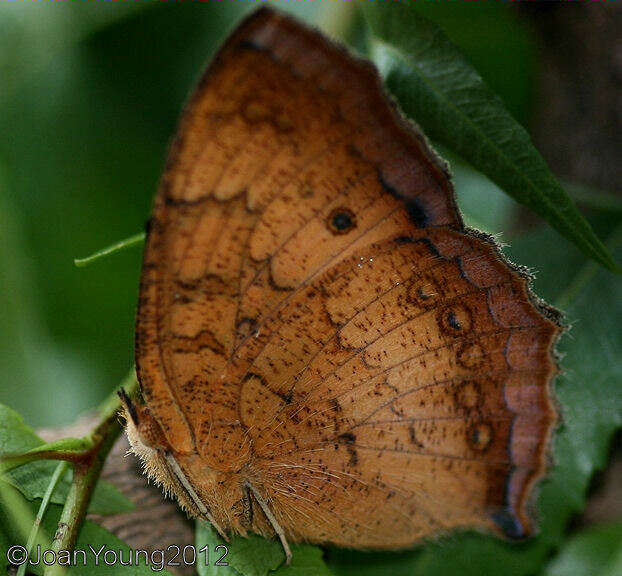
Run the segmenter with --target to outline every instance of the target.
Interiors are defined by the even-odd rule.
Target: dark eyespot
[[[448,323],[450,327],[456,330],[460,330],[461,329],[461,325],[458,319],[454,313],[450,312],[447,319]]]
[[[473,323],[473,316],[471,311],[466,304],[461,303],[456,305],[455,305],[450,309],[441,310],[438,317],[439,327],[444,333],[456,335],[461,332],[465,333],[471,330]]]
[[[356,218],[353,212],[346,208],[339,208],[332,211],[328,218],[327,223],[330,230],[335,234],[345,234],[355,227],[356,223]]]
[[[489,448],[493,440],[493,429],[487,422],[479,422],[471,425],[467,433],[467,438],[471,447],[475,450],[483,452]]]

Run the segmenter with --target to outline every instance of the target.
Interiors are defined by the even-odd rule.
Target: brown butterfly
[[[534,485],[545,471],[550,435],[556,419],[549,386],[558,369],[552,351],[560,331],[558,314],[531,294],[527,273],[505,261],[491,238],[463,227],[447,170],[414,126],[402,117],[387,96],[375,69],[300,23],[263,8],[242,23],[224,45],[201,80],[182,118],[155,202],[144,257],[136,331],[136,365],[145,405],[128,406],[128,436],[149,472],[176,496],[186,511],[208,520],[222,533],[279,535],[289,559],[288,541],[304,541],[370,549],[396,549],[457,527],[491,530],[517,539],[534,530],[529,504]]]

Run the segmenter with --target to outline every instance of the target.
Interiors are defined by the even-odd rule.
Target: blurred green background
[[[3,2],[0,6],[0,298],[0,400],[23,414],[27,422],[37,427],[70,423],[78,413],[98,404],[122,377],[132,363],[133,325],[142,250],[123,252],[82,269],[75,268],[73,260],[144,229],[165,155],[182,103],[211,54],[242,14],[259,3],[233,1],[201,3],[37,3]],[[530,130],[543,112],[538,95],[544,47],[538,18],[550,18],[549,10],[538,11],[505,4],[450,4],[420,3],[419,9],[442,26],[504,101],[514,116]],[[564,255],[563,277],[569,277],[584,261],[575,249],[518,207],[485,178],[451,156],[460,203],[469,221],[494,233],[503,232],[502,239],[520,247],[521,263],[543,269]],[[359,50],[364,50],[364,23],[353,2],[272,2],[349,42]],[[606,237],[620,217],[596,209],[587,213],[602,237]],[[542,280],[540,292],[553,299],[559,277]],[[528,249],[541,247],[544,236],[550,250]]]

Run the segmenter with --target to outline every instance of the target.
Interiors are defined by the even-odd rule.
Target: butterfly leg
[[[255,498],[278,536],[280,540],[284,550],[286,558],[286,564],[291,564],[292,555],[291,550],[285,536],[284,530],[281,527],[266,501],[259,493],[252,484],[246,481],[245,486],[249,488]]]
[[[202,516],[208,520],[210,524],[214,527],[222,538],[227,542],[230,540],[224,531],[216,522],[213,517],[192,486],[181,469],[178,463],[170,452],[165,452],[165,459],[169,466],[192,500],[199,510]]]
[[[245,484],[244,489],[243,512],[244,522],[246,527],[250,528],[252,526],[253,518],[253,509],[251,493],[249,486]]]

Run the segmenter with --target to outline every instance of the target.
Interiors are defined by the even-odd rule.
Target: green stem
[[[94,448],[93,442],[91,438],[83,438],[79,439],[71,438],[65,438],[59,441],[44,444],[25,453],[11,454],[4,455],[0,457],[0,474],[3,474],[10,470],[37,460],[63,460],[69,462],[75,462],[84,458],[84,455]]]
[[[63,461],[58,464],[51,478],[43,498],[36,516],[26,544],[27,552],[29,556],[38,534],[40,525],[53,493],[58,483],[69,467],[68,463]],[[23,563],[18,568],[16,576],[25,576],[27,563]]]
[[[120,402],[118,398],[113,401],[113,395],[100,409],[100,420],[89,437],[94,442],[94,447],[87,453],[83,459],[74,463],[73,472],[73,480],[58,524],[58,528],[51,545],[51,549],[57,554],[61,550],[73,550],[77,540],[79,532],[85,518],[88,506],[96,484],[99,478],[107,457],[122,429],[117,414],[120,407]],[[125,389],[128,395],[132,396],[139,389],[133,368],[121,384]],[[58,576],[64,573],[64,567],[54,564],[45,568],[44,576]]]
[[[143,243],[146,237],[146,232],[141,232],[136,234],[106,247],[86,257],[74,259],[74,264],[78,267],[84,267],[104,257],[123,250],[128,249]]]

